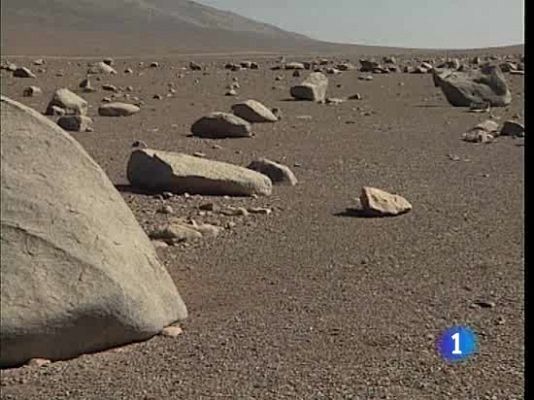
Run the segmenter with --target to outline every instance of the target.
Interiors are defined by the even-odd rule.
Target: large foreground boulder
[[[468,107],[472,104],[487,103],[494,107],[502,107],[511,103],[512,97],[509,89],[503,74],[499,67],[494,65],[487,65],[478,70],[473,70],[466,72],[448,70],[444,70],[440,72],[434,72],[433,78],[435,86],[439,86],[442,90],[446,98],[451,105],[459,107]]]
[[[150,191],[168,191],[176,193],[183,193],[209,195],[230,195],[237,196],[270,195],[272,190],[272,182],[268,177],[260,173],[238,166],[222,162],[205,159],[185,154],[145,149],[137,149],[132,152],[127,167],[127,178],[133,186]]]
[[[326,94],[328,85],[328,79],[323,73],[319,72],[314,72],[309,75],[301,84],[291,87],[290,92],[291,96],[296,99],[313,101],[320,102],[325,101]]]
[[[243,137],[248,137],[252,136],[250,123],[235,115],[222,112],[213,112],[201,118],[194,123],[191,128],[192,135],[199,137],[215,139],[218,138]]]
[[[187,316],[186,308],[169,274],[158,260],[150,241],[138,224],[134,216],[105,174],[78,143],[54,123],[36,112],[10,99],[1,97],[2,134],[1,139],[1,302],[2,306],[0,336],[1,344],[0,367],[17,366],[32,358],[67,359],[83,354],[149,338],[174,322]]]

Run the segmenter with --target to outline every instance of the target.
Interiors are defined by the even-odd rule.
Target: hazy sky
[[[524,15],[523,0],[195,0],[201,3],[225,10],[233,11],[247,17],[273,24],[281,28],[304,34],[311,37],[328,41],[363,44],[370,44],[427,48],[468,48],[520,44],[524,42]]]

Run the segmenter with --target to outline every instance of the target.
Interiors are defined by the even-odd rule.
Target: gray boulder
[[[179,153],[160,151],[149,149],[136,149],[131,153],[127,168],[127,178],[132,185],[145,190],[167,192],[212,195],[248,196],[255,195],[270,195],[272,190],[272,181],[263,174],[238,166]]]
[[[191,128],[191,131],[194,136],[205,138],[218,138],[241,137],[248,137],[252,136],[250,123],[235,115],[221,112],[213,112],[201,118],[194,123]]]
[[[325,101],[326,94],[328,86],[328,79],[323,73],[319,72],[312,72],[301,84],[291,87],[290,92],[291,96],[297,99],[302,100],[307,100],[312,101],[321,102]]]
[[[0,367],[10,367],[20,365],[33,358],[60,360],[150,338],[167,326],[187,316],[187,310],[170,276],[159,261],[150,241],[138,224],[133,214],[104,172],[76,141],[54,123],[36,112],[12,100],[1,97],[2,134],[1,139],[1,257],[0,268],[1,282]]]
[[[70,89],[62,88],[55,91],[52,98],[49,103],[45,112],[46,115],[55,115],[55,111],[54,106],[60,108],[64,110],[66,115],[86,115],[88,107],[87,101],[77,95],[69,90]]]
[[[278,120],[276,116],[269,109],[259,102],[254,100],[248,100],[243,102],[235,104],[231,107],[234,114],[243,119],[249,122],[255,123],[274,122]]]
[[[509,89],[503,74],[498,66],[490,65],[486,65],[480,69],[463,72],[447,70],[440,72],[434,72],[433,76],[435,85],[440,87],[449,103],[454,106],[461,107],[468,107],[473,103],[488,103],[494,107],[502,107],[511,103],[512,97]]]

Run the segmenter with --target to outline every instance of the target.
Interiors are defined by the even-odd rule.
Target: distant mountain
[[[155,45],[182,50],[240,50],[258,50],[293,49],[313,46],[319,42],[299,34],[285,31],[274,26],[249,19],[230,12],[223,11],[186,0],[1,0],[3,41],[11,51],[16,43],[22,46],[27,39],[34,39],[33,47],[38,48],[38,42],[44,50],[58,44],[67,45],[69,41],[64,37],[77,38],[80,44],[94,34],[93,38],[101,38],[107,35],[110,46],[118,38],[124,41],[128,35],[146,45],[150,44],[146,39],[158,39]],[[44,38],[42,35],[57,43],[42,43]],[[32,48],[32,42],[23,46]]]
[[[322,42],[229,12],[223,11],[188,0],[1,0],[2,54],[37,55],[91,55],[112,54],[116,55],[221,52],[245,52],[306,53],[315,52],[373,54],[400,52],[399,48],[339,44]]]

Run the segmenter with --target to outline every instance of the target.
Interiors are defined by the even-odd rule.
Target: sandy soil
[[[190,61],[182,58],[163,58],[159,69],[139,68],[137,59],[116,59],[117,74],[92,81],[98,92],[82,95],[90,102],[95,132],[73,134],[119,187],[144,228],[167,217],[156,212],[164,200],[128,191],[125,170],[132,141],[143,140],[152,148],[191,153],[202,152],[209,158],[245,165],[260,156],[290,165],[300,182],[296,187],[276,187],[270,198],[175,197],[165,201],[179,215],[225,226],[230,220],[238,224],[215,239],[158,250],[191,312],[177,340],[158,336],[146,342],[41,367],[26,367],[1,371],[2,399],[464,399],[523,399],[524,368],[523,247],[523,139],[501,138],[494,144],[480,145],[463,142],[460,134],[488,117],[449,106],[429,75],[377,74],[371,82],[358,81],[359,72],[351,71],[330,78],[329,97],[343,97],[359,92],[364,98],[335,106],[289,101],[289,85],[300,80],[287,71],[269,71],[272,61],[259,58],[260,70],[229,73],[221,68],[228,59],[202,58],[209,74],[178,70]],[[208,111],[228,111],[234,102],[250,97],[283,111],[283,120],[273,125],[254,125],[255,138],[213,141],[188,137],[191,124]],[[86,60],[51,59],[36,80],[14,78],[2,72],[1,92],[43,112],[54,89],[65,86],[75,90],[85,76]],[[356,218],[344,214],[364,184],[404,195],[414,206],[411,213],[395,218]],[[461,365],[449,365],[440,359],[433,343],[442,330],[457,323],[470,325],[479,335],[479,354]],[[126,118],[106,118],[95,115],[102,98],[111,94],[100,89],[102,83],[133,87],[135,94],[146,101],[140,114]],[[199,214],[198,205],[208,202],[224,205],[266,206],[273,209],[273,214],[232,217]],[[523,112],[523,77],[507,75],[514,99],[510,107],[492,110],[502,121]],[[235,75],[240,79],[239,98],[225,97],[225,87]],[[42,97],[22,98],[23,87],[36,84],[44,90]],[[153,99],[154,94],[166,95],[169,82],[174,82],[177,90],[173,98]],[[496,303],[492,309],[472,306],[478,299]],[[29,59],[10,59],[22,65],[30,65]],[[127,67],[134,68],[134,76],[121,73]],[[461,161],[453,161],[449,155],[458,155]],[[64,77],[54,76],[62,69]]]

